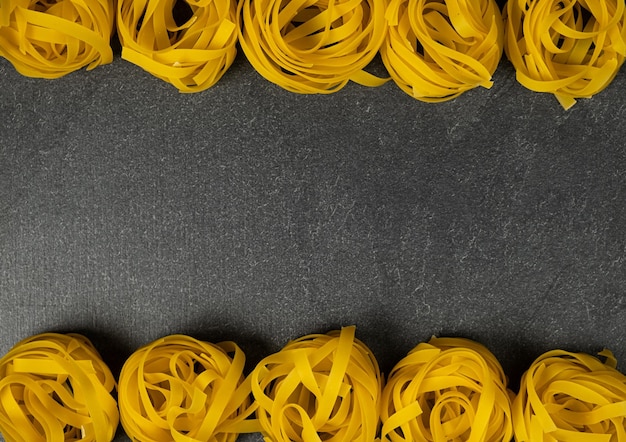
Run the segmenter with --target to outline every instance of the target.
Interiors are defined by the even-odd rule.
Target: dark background
[[[358,337],[372,348],[386,374],[413,346],[433,335],[467,337],[484,343],[500,360],[515,389],[522,373],[541,352],[557,348],[594,353],[608,347],[626,364],[625,295],[626,271],[626,152],[626,76],[622,71],[607,90],[565,112],[554,97],[526,90],[516,82],[513,67],[503,58],[492,89],[476,89],[447,104],[427,104],[412,99],[392,83],[373,90],[353,84],[330,96],[306,96],[289,93],[259,77],[241,54],[220,83],[204,93],[186,95],[119,58],[119,47],[112,64],[51,81],[21,77],[6,60],[0,60],[0,353],[4,354],[20,339],[46,331],[83,333],[92,340],[116,375],[131,352],[152,340],[171,333],[185,333],[208,341],[235,340],[248,355],[248,368],[296,337],[356,323]],[[383,75],[379,59],[369,69]],[[256,434],[239,440],[261,441]]]

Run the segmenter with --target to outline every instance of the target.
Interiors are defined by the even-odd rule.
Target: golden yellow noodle
[[[31,337],[20,342],[0,360],[0,431],[8,442],[62,442],[66,441],[109,442],[113,439],[119,420],[117,405],[111,394],[116,385],[113,376],[89,340],[80,335],[47,333]]]
[[[346,327],[339,332],[335,331],[325,335],[309,335],[291,342],[280,351],[262,360],[251,374],[251,387],[258,406],[257,415],[262,427],[262,432],[267,442],[309,442],[314,441],[337,442],[372,442],[376,438],[381,384],[381,377],[376,360],[370,350],[354,337],[355,327]]]
[[[117,15],[118,34],[122,45],[122,58],[139,66],[153,75],[173,85],[181,92],[196,92],[208,89],[220,79],[232,64],[236,54],[237,30],[236,32],[235,0],[186,0],[186,5],[190,11],[189,17],[183,17],[186,22],[178,24],[174,17],[174,9],[185,0],[118,0]]]
[[[87,66],[87,70],[112,62],[113,56],[110,41],[114,20],[113,0],[1,0],[0,5],[0,54],[11,62],[17,71],[26,76],[52,79],[60,77]]]
[[[250,390],[243,377],[245,357],[241,349],[232,342],[224,342],[216,345],[200,341],[184,335],[171,335],[157,340],[133,353],[123,366],[119,382],[119,405],[122,424],[128,436],[135,441],[166,442],[234,442],[240,432],[250,431],[245,420],[255,410],[250,405]]]
[[[554,94],[564,108],[568,109],[575,104],[577,98],[588,98],[602,91],[613,79],[623,63],[626,52],[625,15],[625,0],[508,0],[505,11],[506,24],[505,35],[505,49],[507,56],[515,67],[517,80],[529,90]]]
[[[433,338],[427,343],[421,343],[393,368],[383,392],[383,404],[381,408],[382,431],[380,436],[383,441],[399,442],[428,441],[509,442],[513,434],[511,413],[510,394],[506,388],[506,379],[498,360],[483,346],[470,340],[459,338]]]
[[[488,88],[492,86],[491,78],[499,63],[504,43],[502,18],[495,0],[391,0],[386,15],[389,29],[381,49],[381,55],[384,63],[397,85],[408,94],[419,100],[430,102],[450,100],[470,89],[480,86]]]
[[[560,441],[583,442],[626,442],[626,377],[615,369],[616,362],[611,352],[606,350],[599,354],[607,358],[605,363],[594,357],[581,353],[572,353],[561,350],[553,350],[537,358],[522,378],[519,394],[513,402],[513,416],[516,442],[553,442]]]
[[[266,79],[290,91],[300,93],[330,93],[338,91],[350,80],[369,86],[377,86],[386,82],[362,70],[374,58],[382,43],[385,30],[384,14],[385,0],[241,0],[238,10],[240,44],[252,66]]]

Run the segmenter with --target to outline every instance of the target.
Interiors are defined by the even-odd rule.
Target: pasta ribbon
[[[65,441],[110,442],[114,437],[119,419],[117,404],[111,393],[115,387],[115,379],[89,340],[81,335],[48,333],[31,337],[18,343],[0,360],[0,431],[8,442],[61,442]]]
[[[511,393],[506,390],[506,379],[498,360],[481,344],[462,338],[433,338],[427,343],[421,343],[393,368],[383,392],[381,416],[382,424],[381,440],[394,442],[435,441],[501,442],[511,440],[513,433],[510,398]]]
[[[257,414],[266,442],[371,442],[375,440],[378,424],[379,403],[382,379],[377,363],[371,351],[362,343],[355,338],[355,327],[351,326],[323,335],[318,334],[306,336],[289,343],[280,351],[262,360],[250,375],[252,391],[258,405]]]
[[[385,15],[389,29],[381,49],[381,57],[392,78],[401,89],[418,100],[429,102],[439,102],[453,99],[468,90],[480,86],[487,88],[492,86],[492,78],[501,58],[504,42],[504,28],[500,12],[495,0],[391,0]]]
[[[172,84],[181,92],[191,93],[206,90],[215,84],[224,74],[232,64],[235,58],[237,37],[235,0],[118,0],[117,15],[118,34],[122,47],[122,58],[137,65],[156,77]]]
[[[532,91],[553,93],[565,110],[571,108],[578,98],[589,98],[609,85],[623,63],[626,53],[625,8],[624,0],[509,0],[506,6],[505,52],[516,69],[516,79],[524,86]]]
[[[518,442],[551,442],[560,441],[583,442],[626,442],[626,377],[615,369],[616,360],[608,349],[599,354],[608,358],[604,363],[590,355],[559,350],[552,350],[536,359],[522,378],[519,394],[513,402],[513,417],[515,437]]]
[[[184,335],[171,335],[157,340],[133,353],[123,366],[119,381],[119,405],[123,427],[131,440],[143,442],[234,442],[240,432],[256,431],[254,424],[246,423],[245,419],[254,412],[254,407],[250,405],[250,388],[248,383],[244,382],[243,373],[245,358],[243,351],[233,342],[214,344],[200,341]]]
[[[2,0],[0,4],[0,55],[9,60],[18,72],[25,76],[52,79],[61,77],[86,66],[90,70],[100,65],[110,63],[113,59],[110,38],[113,30],[114,12],[112,0]]]
[[[345,86],[349,80],[368,86],[378,86],[387,82],[362,70],[376,55],[383,41],[385,29],[384,14],[385,0],[241,0],[238,7],[239,33],[240,44],[250,63],[265,79],[293,92],[307,94],[319,93],[324,94],[336,92]]]

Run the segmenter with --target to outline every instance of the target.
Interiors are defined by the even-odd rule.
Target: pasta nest
[[[361,70],[376,56],[384,37],[385,25],[384,16],[385,0],[240,0],[238,11],[240,45],[251,64],[263,77],[289,91],[300,93],[330,93],[338,91],[350,80],[369,86],[376,86],[384,83],[386,79],[380,79]]]
[[[0,431],[7,441],[50,442],[76,441],[93,442],[108,442],[113,439],[119,422],[119,416],[116,402],[111,394],[115,387],[115,379],[89,340],[82,335],[46,333],[31,337],[16,344],[0,361]]]
[[[506,379],[498,360],[483,346],[470,340],[459,338],[433,338],[427,343],[421,343],[394,367],[383,392],[383,406],[381,412],[382,428],[381,437],[382,441],[401,442],[424,441],[447,441],[498,442],[511,440],[513,433],[511,410],[511,394],[506,388]]]
[[[616,363],[611,351],[605,350],[599,354],[607,358],[605,364],[595,357],[581,353],[572,353],[561,350],[554,350],[540,356],[523,375],[519,393],[513,403],[513,411],[516,440],[520,442],[532,441],[533,442],[562,440],[566,441],[581,440],[588,441],[610,441],[621,442],[626,441],[626,377],[615,369]]]
[[[244,419],[255,410],[250,407],[249,389],[243,381],[245,357],[241,349],[234,342],[225,342],[218,344],[206,343],[184,335],[172,335],[155,341],[132,354],[125,363],[120,374],[119,387],[119,405],[122,424],[129,437],[136,441],[217,442],[232,442],[236,440]]]
[[[235,59],[237,35],[236,26],[236,9],[235,0],[118,0],[117,15],[117,25],[119,38],[122,45],[122,58],[137,65],[153,75],[173,85],[181,92],[198,92],[210,88],[224,75]]]
[[[626,54],[625,5],[623,0],[509,0],[505,9],[506,24],[505,37],[505,51],[516,70],[516,79],[524,86],[532,91],[552,93],[566,110],[574,105],[577,98],[588,98],[601,91],[610,84],[623,63]]]
[[[309,335],[291,342],[280,351],[262,360],[250,375],[252,392],[258,405],[257,414],[266,442],[295,442],[314,441],[337,442],[374,442],[377,433],[380,392],[382,380],[376,360],[369,349],[354,337],[355,327],[346,328],[323,335]]]
[[[2,0],[0,7],[0,55],[9,60],[18,72],[25,76],[50,79],[58,78],[84,67],[90,70],[100,65],[109,63],[114,59],[110,43],[114,20],[113,3],[109,0]]]
[[[401,89],[418,100],[429,102],[438,102],[453,99],[468,90],[481,86],[489,89],[492,85],[492,78],[501,58],[504,42],[504,28],[501,15],[495,0],[391,0],[385,16],[388,24],[388,31],[381,49],[382,59],[392,78]]]

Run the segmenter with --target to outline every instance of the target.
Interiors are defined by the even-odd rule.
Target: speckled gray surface
[[[21,78],[6,61],[0,61],[0,351],[3,355],[18,340],[43,331],[79,331],[92,339],[116,374],[131,351],[159,336],[181,332],[212,341],[233,339],[248,353],[248,367],[298,336],[356,323],[358,337],[372,347],[385,372],[418,342],[434,335],[464,336],[485,343],[500,359],[514,386],[529,363],[544,350],[558,348],[595,353],[606,346],[626,365],[625,296],[626,276],[626,91],[626,75],[622,72],[607,90],[565,112],[553,97],[529,92],[516,83],[511,65],[503,59],[491,90],[477,89],[447,104],[423,104],[402,93],[392,82],[375,90],[352,84],[331,96],[300,96],[283,91],[257,75],[241,54],[227,75],[210,91],[186,96],[121,59],[110,65],[51,81]],[[241,441],[260,441],[260,436],[241,436]],[[381,73],[379,61],[370,69]]]

